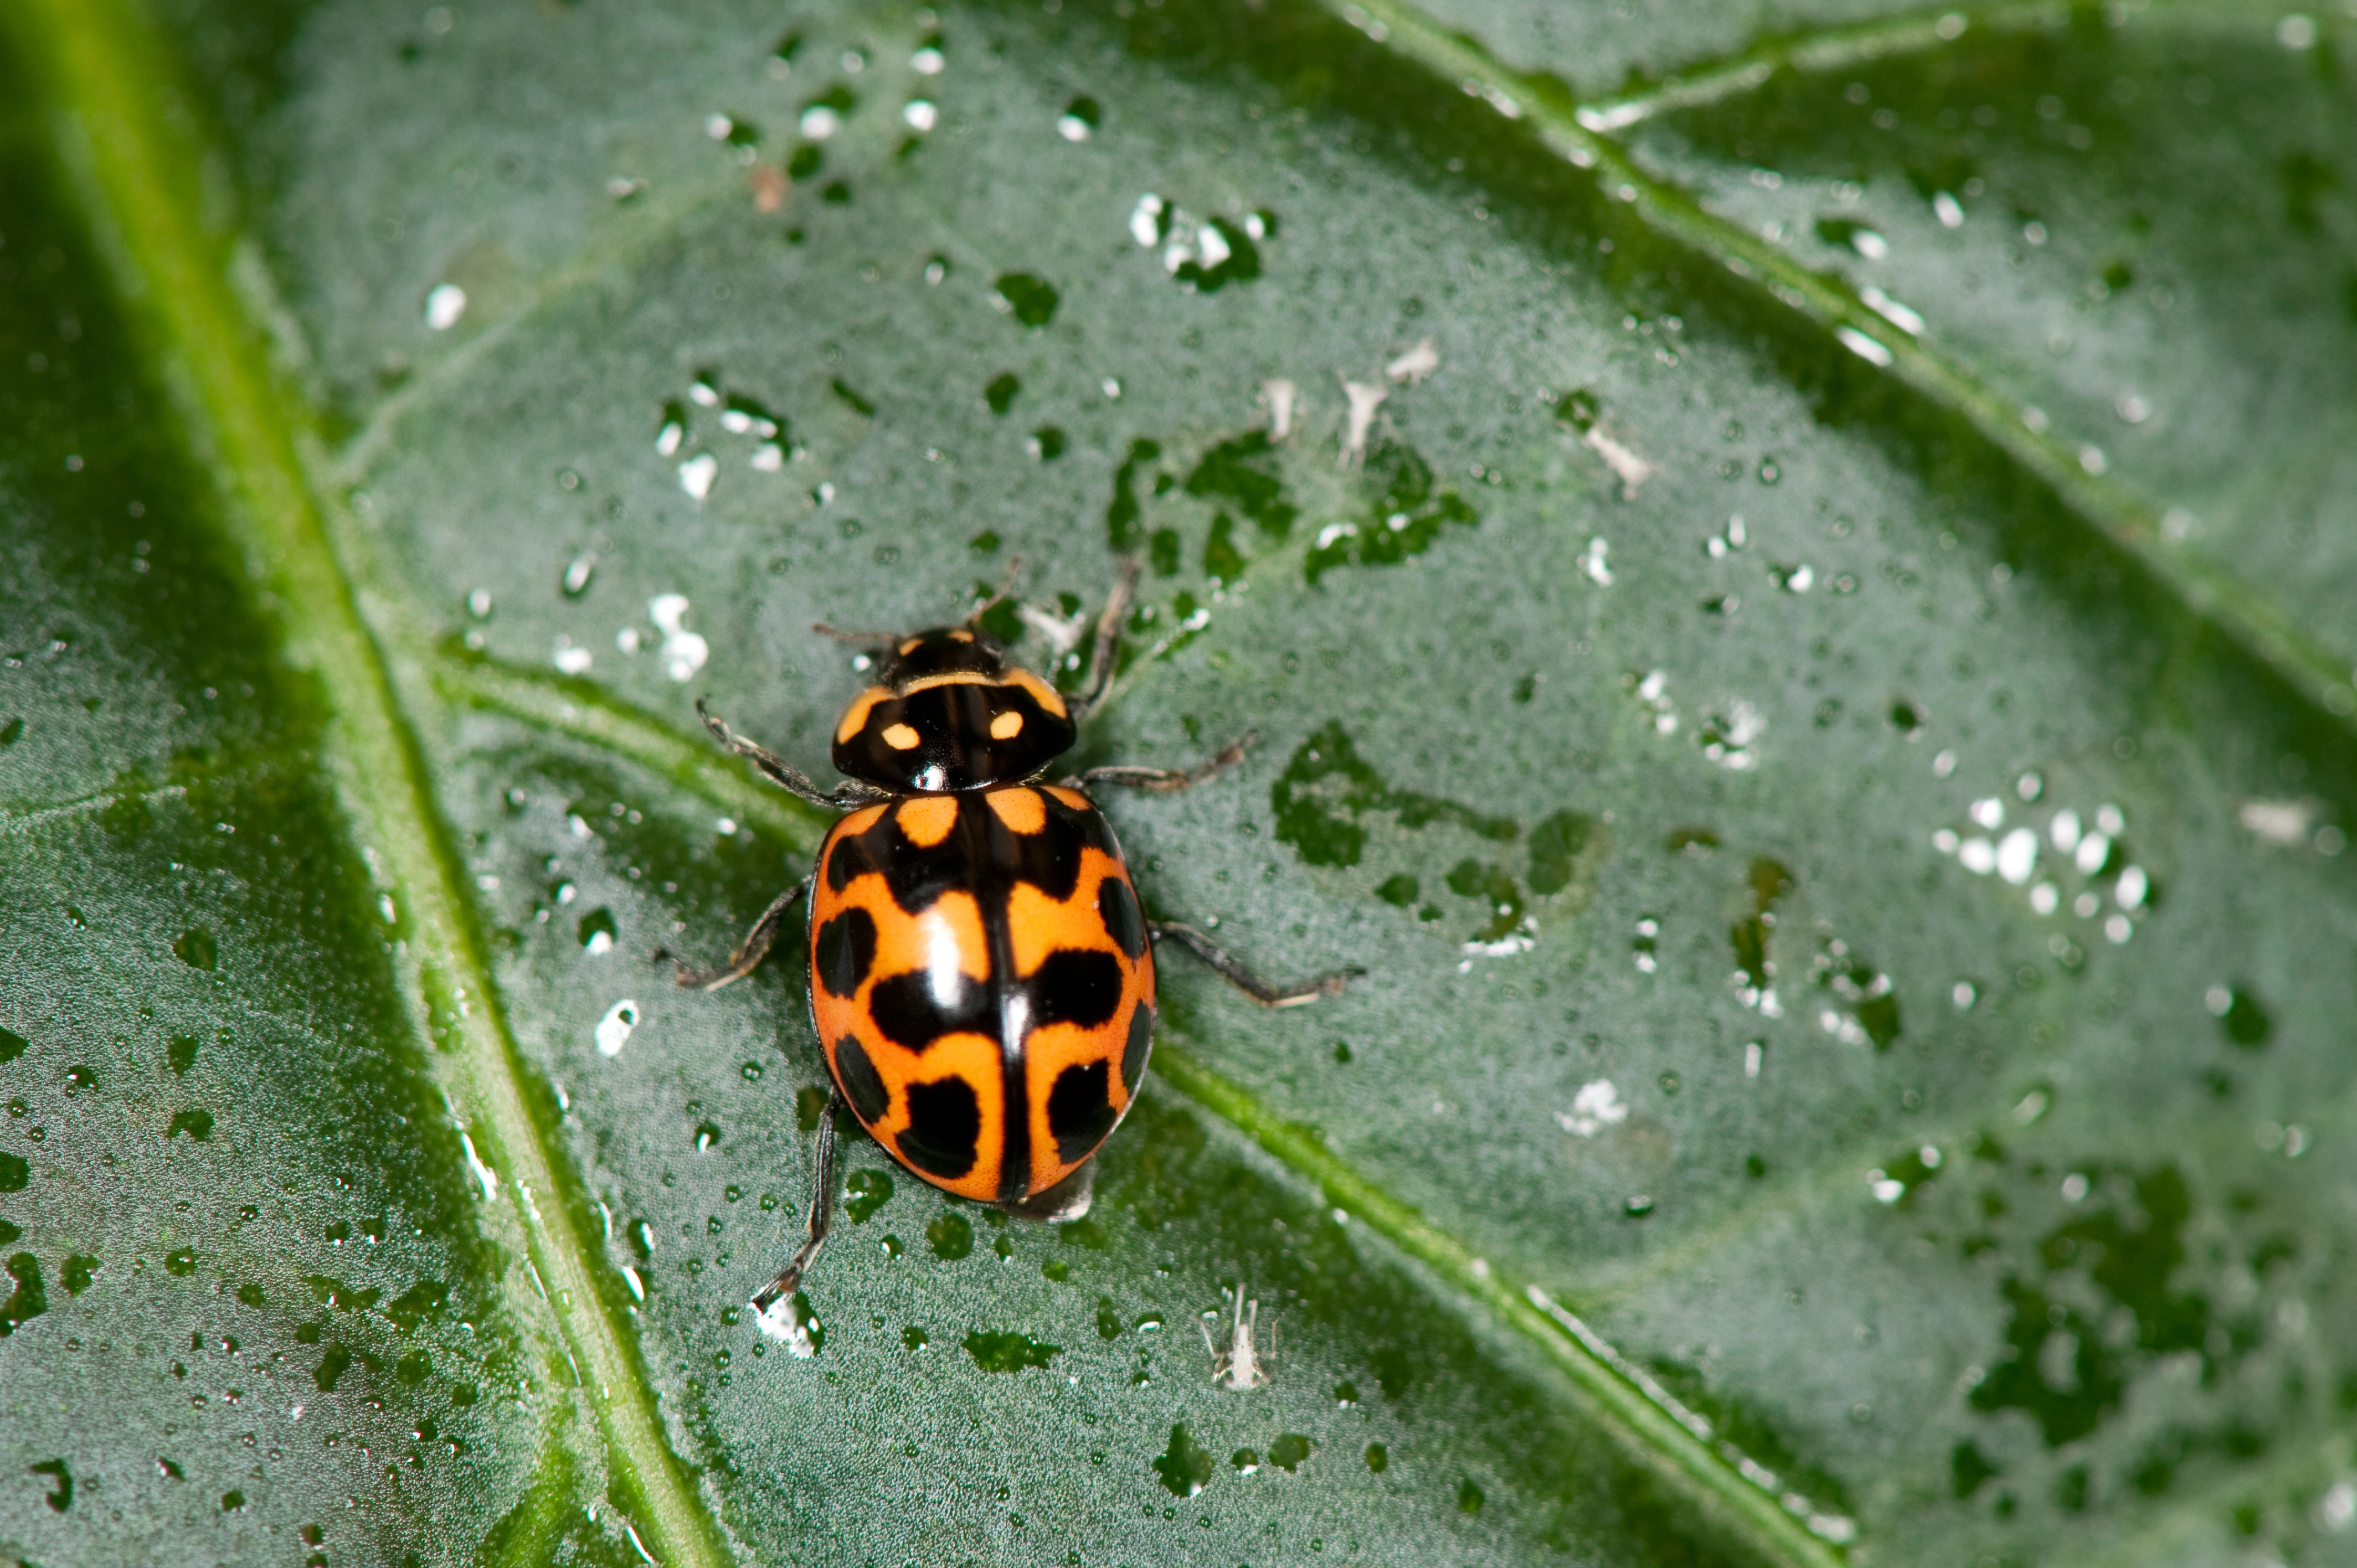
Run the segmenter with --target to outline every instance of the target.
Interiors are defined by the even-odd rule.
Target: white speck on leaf
[[[1378,410],[1388,395],[1388,389],[1381,385],[1367,385],[1344,380],[1342,383],[1349,404],[1342,456],[1345,466],[1354,466],[1362,460],[1368,437]]]
[[[1261,382],[1259,402],[1270,411],[1269,438],[1273,443],[1286,440],[1292,430],[1297,388],[1292,381],[1281,378],[1273,378]]]
[[[1432,338],[1426,337],[1413,348],[1390,361],[1384,368],[1385,378],[1395,383],[1416,384],[1427,378],[1438,368],[1440,360]]]
[[[1556,1113],[1556,1119],[1566,1131],[1578,1136],[1592,1137],[1607,1127],[1618,1124],[1628,1118],[1630,1107],[1621,1101],[1614,1085],[1608,1079],[1597,1079],[1583,1085],[1577,1093],[1571,1112]]]
[[[456,325],[463,314],[468,303],[468,297],[463,288],[455,284],[446,283],[436,285],[426,295],[424,315],[425,324],[431,331],[444,331]]]

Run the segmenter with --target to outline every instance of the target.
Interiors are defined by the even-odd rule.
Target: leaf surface
[[[1603,8],[741,10],[302,8],[260,15],[29,12],[7,140],[5,515],[4,1143],[11,1548],[39,1562],[305,1550],[377,1560],[1598,1561],[2306,1561],[2348,1525],[2345,1223],[2349,715],[2350,86],[2336,21],[2201,11],[1748,16],[1698,7],[1622,27]],[[1107,799],[1153,915],[1204,925],[1262,970],[1364,969],[1340,999],[1266,1015],[1168,953],[1152,1090],[1105,1156],[1090,1218],[1042,1228],[942,1197],[864,1142],[793,1342],[763,1336],[741,1306],[799,1237],[823,1076],[794,958],[710,996],[676,990],[663,953],[709,962],[803,865],[824,824],[707,746],[692,698],[814,772],[861,672],[812,622],[889,629],[962,618],[1023,565],[990,623],[1061,680],[1123,554],[1147,564],[1121,678],[1076,761],[1185,765],[1254,730],[1247,764],[1189,795]],[[1237,1298],[1256,1299],[1266,1388],[1216,1385]]]

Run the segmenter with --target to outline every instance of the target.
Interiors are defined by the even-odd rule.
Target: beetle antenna
[[[1009,597],[1025,563],[1019,554],[1010,559],[1006,575],[997,590],[969,615],[965,623],[969,629],[980,630],[982,618]]]
[[[871,648],[889,647],[896,640],[898,634],[876,631],[849,631],[834,628],[825,622],[813,623],[812,628],[815,633],[842,642]]]

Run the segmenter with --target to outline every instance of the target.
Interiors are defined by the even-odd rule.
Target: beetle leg
[[[1293,988],[1280,988],[1253,972],[1199,929],[1180,923],[1148,921],[1148,932],[1157,946],[1168,940],[1185,949],[1258,1004],[1272,1008],[1297,1006],[1341,993],[1347,979],[1365,972],[1355,966],[1321,975]]]
[[[1114,676],[1122,622],[1129,606],[1139,573],[1139,564],[1134,560],[1125,560],[1119,578],[1099,618],[1092,641],[1089,674],[1082,692],[1068,702],[1068,709],[1075,724],[1082,720],[1103,697]]]
[[[771,946],[780,925],[791,907],[808,892],[813,877],[807,874],[774,900],[757,920],[724,968],[711,971],[696,971],[681,964],[674,979],[679,986],[710,992],[747,976],[762,961]]]
[[[863,782],[852,781],[833,791],[823,791],[807,776],[710,714],[700,697],[694,705],[707,728],[725,747],[752,761],[771,782],[812,804],[838,811],[888,798],[885,792]]]
[[[1247,747],[1257,736],[1249,731],[1204,763],[1185,770],[1115,765],[1089,769],[1068,781],[1085,787],[1097,784],[1116,785],[1155,794],[1177,793],[1205,782],[1241,762]]]
[[[839,1090],[831,1091],[828,1107],[820,1119],[816,1177],[810,1203],[806,1239],[788,1265],[750,1301],[757,1314],[766,1315],[774,1303],[793,1294],[823,1243],[830,1229],[834,1200],[835,1114],[846,1107]]]

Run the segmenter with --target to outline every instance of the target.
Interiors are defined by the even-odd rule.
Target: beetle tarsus
[[[1092,639],[1089,672],[1082,693],[1068,702],[1068,709],[1076,724],[1102,700],[1114,676],[1122,624],[1140,573],[1139,564],[1132,558],[1122,563],[1121,575],[1099,618]]]
[[[1166,940],[1178,943],[1256,1004],[1268,1008],[1282,1008],[1306,1004],[1320,998],[1340,994],[1348,979],[1365,973],[1358,965],[1322,974],[1292,988],[1278,987],[1244,966],[1199,929],[1178,922],[1148,922],[1148,929],[1157,947]]]
[[[1082,786],[1113,785],[1153,794],[1168,794],[1182,791],[1202,784],[1240,763],[1256,736],[1247,731],[1209,760],[1190,769],[1170,769],[1116,765],[1091,768],[1069,781]]]
[[[713,991],[748,975],[763,961],[773,943],[778,929],[791,907],[806,894],[812,880],[807,874],[777,897],[753,925],[725,967],[711,971],[696,971],[683,963],[676,968],[675,983],[683,988]]]
[[[809,1207],[809,1219],[805,1240],[787,1266],[766,1286],[750,1299],[757,1315],[766,1315],[777,1302],[792,1294],[824,1242],[830,1230],[834,1198],[835,1114],[846,1107],[839,1091],[834,1091],[820,1120],[816,1177]]]

